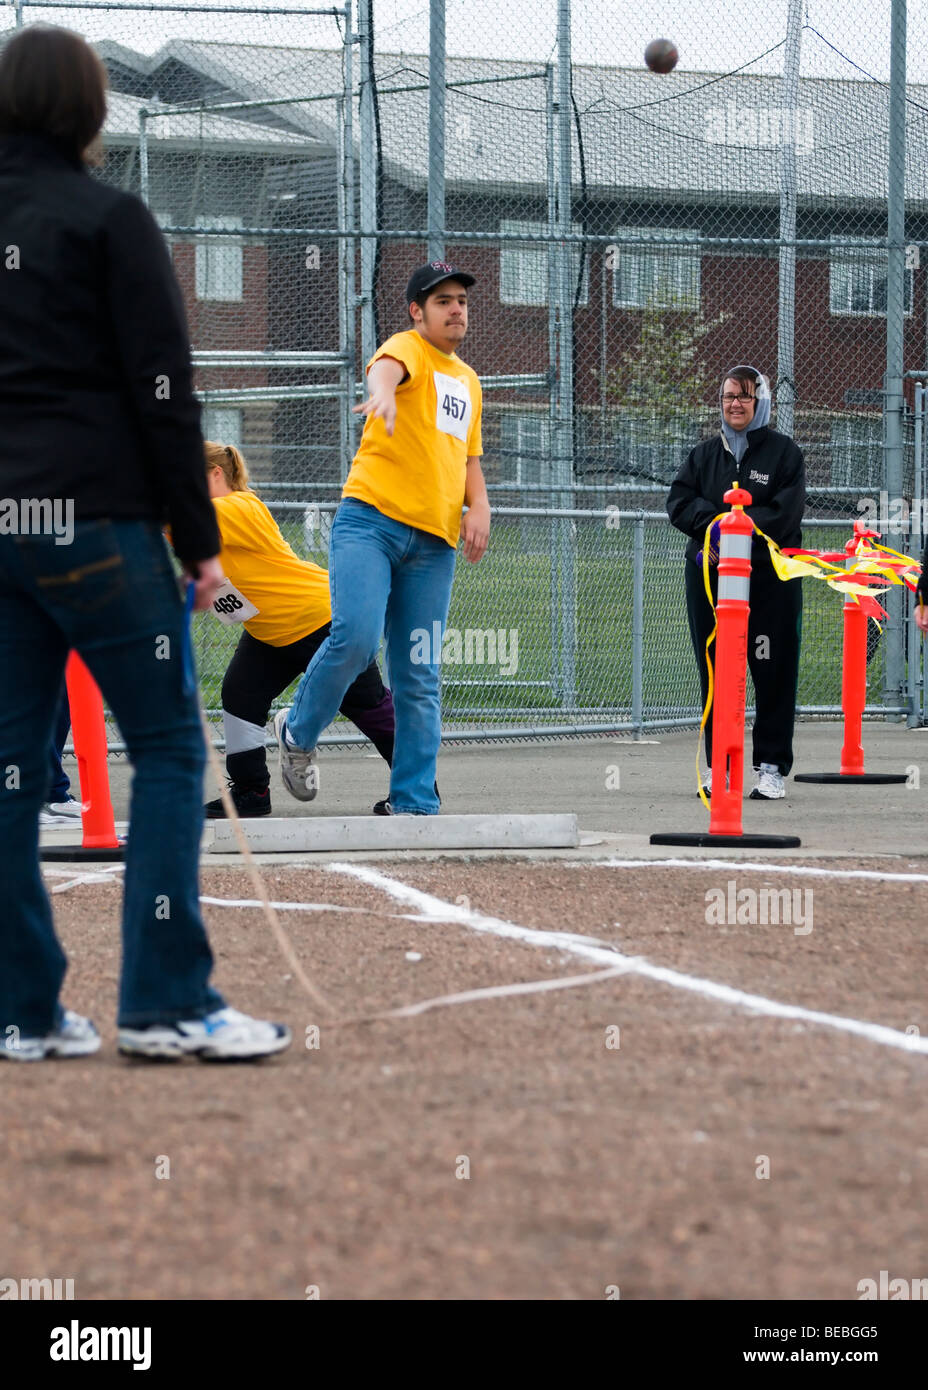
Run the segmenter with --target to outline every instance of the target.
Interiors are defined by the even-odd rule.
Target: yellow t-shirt
[[[300,640],[331,621],[331,605],[328,572],[314,563],[300,559],[285,540],[266,505],[251,490],[241,490],[213,499],[221,537],[220,563],[227,578],[258,610],[258,614],[241,625],[254,637],[272,646],[283,646]]]
[[[369,503],[390,518],[441,537],[455,548],[458,542],[464,498],[467,456],[481,456],[482,392],[477,374],[454,354],[448,355],[432,346],[415,330],[395,334],[382,345],[366,369],[385,356],[401,361],[409,376],[396,389],[397,413],[393,436],[388,436],[383,420],[369,416],[342,495]]]

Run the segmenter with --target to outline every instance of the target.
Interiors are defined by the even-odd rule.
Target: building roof
[[[659,77],[645,70],[577,65],[573,71],[573,94],[582,134],[582,150],[573,124],[573,181],[578,185],[582,158],[589,191],[633,201],[777,202],[784,126],[782,84],[779,77],[682,72]],[[342,88],[342,51],[172,39],[150,56],[104,40],[96,45],[110,68],[114,86],[146,91],[145,106],[194,96],[214,100],[232,96],[248,100],[294,98],[293,103],[248,113],[222,127],[226,139],[255,125],[332,147],[336,138],[336,95]],[[447,66],[446,178],[450,189],[541,191],[545,188],[547,135],[544,73],[536,63],[448,57]],[[888,87],[872,81],[802,78],[795,122],[798,194],[804,204],[877,205],[886,199],[888,148]],[[380,52],[375,58],[385,173],[409,187],[423,188],[428,176],[428,57]],[[928,201],[928,86],[909,86],[906,185],[910,202]]]
[[[230,148],[237,153],[280,153],[282,146],[304,151],[307,143],[306,136],[294,130],[276,129],[230,115],[192,112],[188,114],[170,114],[149,120],[149,138],[173,149],[200,149],[205,140],[212,149]],[[135,145],[139,138],[139,113],[144,108],[151,110],[151,104],[145,99],[111,90],[107,96],[107,117],[104,134],[108,145]]]

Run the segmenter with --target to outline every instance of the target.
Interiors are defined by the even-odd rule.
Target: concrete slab
[[[251,819],[241,822],[250,849],[264,853],[437,850],[517,850],[578,847],[580,840],[576,814],[503,814],[489,815],[300,817]],[[238,854],[240,846],[233,828],[227,821],[215,821],[210,853]]]
[[[459,814],[574,814],[587,839],[576,848],[524,850],[525,855],[592,858],[611,854],[650,859],[705,856],[707,851],[649,846],[648,836],[655,831],[703,831],[710,817],[696,796],[696,733],[691,730],[651,735],[643,740],[611,735],[543,742],[443,747],[438,761],[443,813],[426,821],[444,822]],[[800,850],[785,851],[790,857],[849,856],[928,856],[928,730],[909,729],[904,725],[866,721],[864,732],[867,771],[906,773],[906,784],[840,786],[788,782],[786,800],[768,803],[744,800],[744,829],[749,832],[797,834],[803,842]],[[321,787],[318,800],[305,805],[290,798],[280,784],[274,753],[270,754],[273,814],[314,822],[322,817],[370,819],[370,806],[388,791],[388,770],[379,756],[359,748],[348,751],[325,749],[320,755]],[[838,767],[843,731],[838,721],[806,721],[796,725],[795,772]],[[109,769],[118,830],[124,825],[129,808],[131,773],[124,757],[110,756]],[[354,850],[341,843],[330,850],[267,855],[267,863],[322,863],[323,854],[397,858],[397,849]],[[417,857],[472,854],[481,857],[508,852],[504,849],[449,849],[424,847],[404,851]],[[43,842],[80,841],[72,826],[42,833]],[[206,822],[202,848],[206,852],[219,822]],[[730,849],[723,856],[757,858],[758,851]],[[204,784],[204,801],[217,795],[211,775]],[[64,764],[76,789],[76,765],[69,755]]]

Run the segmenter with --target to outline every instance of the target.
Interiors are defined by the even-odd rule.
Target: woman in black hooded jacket
[[[771,397],[768,379],[753,366],[736,366],[727,373],[720,387],[721,432],[693,449],[674,480],[666,502],[670,522],[689,537],[685,562],[685,587],[689,628],[699,668],[703,705],[709,692],[705,648],[715,618],[703,586],[702,555],[706,526],[726,507],[723,494],[735,485],[745,488],[754,499],[745,514],[779,546],[799,547],[805,499],[804,457],[792,439],[769,428]],[[778,580],[765,542],[755,534],[752,546],[748,662],[757,695],[753,734],[754,799],[781,799],[785,794],[785,779],[791,768],[801,629],[802,599],[801,582]],[[713,598],[717,594],[718,527],[709,541]],[[712,712],[706,725],[706,753],[710,770],[704,786],[711,793]]]

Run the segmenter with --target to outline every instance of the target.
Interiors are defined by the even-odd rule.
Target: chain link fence
[[[918,551],[923,536],[902,517],[916,493],[916,380],[928,378],[928,51],[914,25],[907,55],[903,25],[892,47],[889,8],[825,0],[770,0],[761,14],[739,14],[717,0],[664,6],[661,21],[680,50],[680,64],[666,76],[649,72],[640,58],[654,23],[649,12],[596,0],[406,4],[401,0],[349,0],[344,6],[59,4],[56,0],[25,0],[0,10],[0,24],[59,22],[96,43],[111,76],[102,178],[142,194],[164,228],[187,305],[207,436],[242,447],[258,489],[298,552],[325,564],[330,517],[359,439],[352,408],[375,343],[407,325],[402,293],[411,267],[438,254],[476,274],[465,353],[484,384],[485,469],[495,512],[491,552],[478,567],[459,563],[442,667],[447,734],[476,738],[691,724],[697,716],[697,680],[683,604],[683,542],[662,511],[668,485],[688,450],[719,428],[717,392],[725,368],[748,361],[772,378],[775,427],[793,435],[805,453],[809,491],[804,544],[840,549],[858,515],[881,521],[889,544]],[[824,585],[806,583],[799,707],[808,714],[838,711],[841,682],[841,599]],[[896,594],[868,671],[871,712],[922,719],[921,649],[908,635],[908,599]],[[203,616],[195,631],[205,700],[213,717],[235,634]]]

